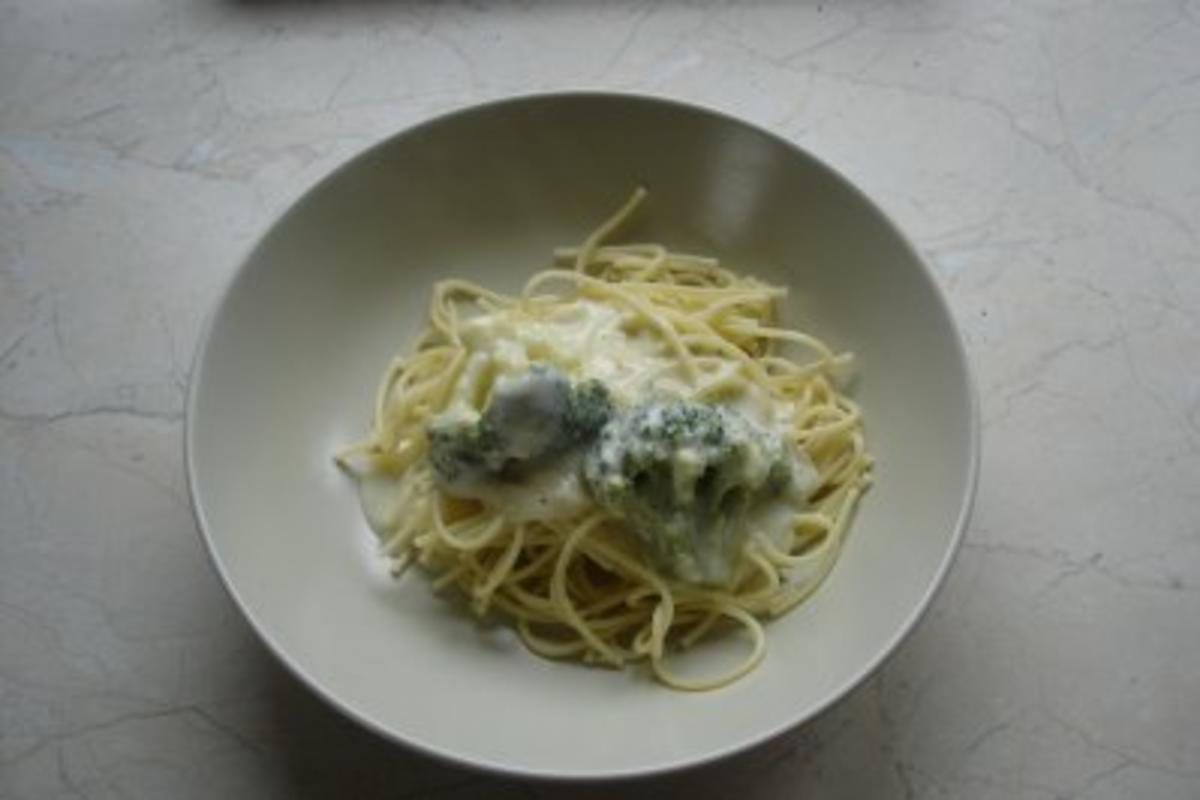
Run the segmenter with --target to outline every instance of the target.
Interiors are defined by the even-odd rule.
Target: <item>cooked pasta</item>
[[[433,289],[427,326],[410,352],[391,362],[378,388],[371,434],[336,456],[362,483],[365,510],[397,575],[415,562],[430,572],[434,587],[460,591],[478,615],[496,612],[511,621],[525,646],[541,656],[613,666],[645,661],[656,678],[673,689],[700,690],[723,686],[755,668],[766,651],[763,621],[789,611],[817,589],[834,564],[856,503],[870,482],[871,460],[865,448],[861,409],[838,388],[850,360],[811,335],[780,325],[775,311],[786,291],[724,268],[713,258],[671,252],[659,244],[606,244],[645,198],[641,189],[578,247],[558,250],[555,267],[532,275],[521,294],[510,297],[462,280],[444,280]],[[703,677],[676,669],[671,656],[709,637],[728,634],[732,623],[750,633],[750,651],[734,668]]]

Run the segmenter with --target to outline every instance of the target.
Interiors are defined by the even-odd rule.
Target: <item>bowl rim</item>
[[[842,700],[885,664],[914,629],[940,591],[961,547],[977,495],[981,456],[980,403],[976,381],[962,335],[945,294],[928,262],[898,224],[846,175],[795,142],[756,123],[705,104],[641,92],[590,90],[566,90],[514,94],[463,104],[412,123],[354,153],[296,195],[246,249],[206,315],[191,362],[183,428],[183,460],[189,497],[198,533],[222,585],[260,641],[295,678],[328,705],[380,737],[447,764],[476,771],[529,780],[589,783],[628,780],[659,776],[718,762],[766,743],[813,720]],[[312,194],[334,182],[354,165],[404,139],[451,120],[508,106],[557,102],[562,100],[642,103],[705,116],[755,132],[798,154],[850,192],[869,209],[912,257],[940,312],[948,322],[951,349],[964,378],[967,401],[967,475],[950,542],[926,590],[891,638],[882,643],[875,655],[818,704],[780,723],[716,749],[662,763],[587,772],[565,772],[514,765],[473,757],[396,732],[366,712],[344,702],[289,654],[244,601],[211,535],[195,463],[196,411],[213,331],[239,285],[245,280],[252,260],[278,225]]]

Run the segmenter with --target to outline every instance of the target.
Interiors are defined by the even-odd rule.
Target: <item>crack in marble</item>
[[[1070,721],[1047,706],[1042,709],[1046,717],[1090,747],[1115,756],[1123,762],[1128,762],[1126,766],[1136,766],[1149,771],[1155,771],[1181,778],[1194,779],[1200,778],[1200,767],[1194,768],[1180,767],[1159,762],[1126,749],[1104,742],[1084,728]]]
[[[60,304],[53,286],[50,291],[50,322],[52,338],[57,352],[59,362],[65,365],[77,384],[81,385],[86,382],[81,369],[71,350],[66,343],[66,338],[63,332],[60,311]]]
[[[951,90],[935,90],[912,85],[865,77],[857,72],[834,70],[809,64],[805,67],[806,72],[830,79],[843,81],[853,86],[901,93],[920,98],[956,102],[985,110],[999,117],[1010,131],[1020,139],[1032,145],[1054,163],[1063,163],[1058,145],[1045,141],[1022,126],[1011,109],[990,97]]]
[[[1063,147],[1069,157],[1059,160],[1073,175],[1077,184],[1091,193],[1102,202],[1115,207],[1150,214],[1164,221],[1194,243],[1200,244],[1200,239],[1185,216],[1159,207],[1150,200],[1130,200],[1117,196],[1091,175],[1072,135],[1061,93],[1061,86],[1056,69],[1051,71],[1052,95],[1056,112],[1064,138]],[[1162,87],[1141,100],[1144,106],[1161,93],[1168,91],[1169,87]],[[1046,58],[1052,60],[1044,41],[1042,45]]]
[[[1181,25],[1192,23],[1188,16],[1186,5],[1180,5],[1176,12],[1176,16],[1152,28],[1131,44],[1129,50],[1138,50],[1170,31]]]
[[[1058,589],[1069,579],[1086,574],[1094,574],[1107,579],[1127,589],[1191,593],[1200,592],[1200,584],[1187,583],[1180,576],[1166,576],[1160,579],[1140,579],[1131,577],[1104,563],[1103,553],[1095,552],[1085,559],[1081,559],[1060,548],[1043,548],[990,541],[973,540],[962,543],[964,549],[985,554],[1024,557],[1039,561],[1055,568],[1056,572],[1037,594],[1044,595]]]
[[[1041,378],[1024,383],[1005,393],[1000,401],[1000,410],[994,415],[985,417],[985,425],[990,428],[1009,419],[1014,412],[1018,402],[1044,391],[1045,382]]]
[[[813,55],[850,37],[864,29],[864,19],[862,13],[850,10],[851,22],[847,27],[791,52],[780,55],[773,55],[757,47],[751,42],[746,41],[743,29],[720,17],[713,18],[711,25],[729,34],[721,40],[733,46],[744,54],[768,64],[793,72],[797,71],[796,62],[805,57]]]
[[[1190,241],[1196,247],[1200,248],[1200,234],[1193,228],[1189,218],[1172,210],[1163,208],[1149,199],[1129,199],[1118,196],[1101,183],[1091,181],[1090,177],[1085,185],[1100,201],[1117,208],[1140,212],[1160,220]]]
[[[1184,409],[1176,409],[1145,375],[1139,362],[1130,349],[1128,332],[1118,317],[1116,323],[1123,333],[1119,341],[1123,358],[1135,385],[1140,388],[1166,418],[1177,418],[1182,422],[1182,427],[1188,434],[1191,452],[1200,452],[1200,430]]]
[[[636,14],[626,33],[605,64],[598,72],[599,77],[608,76],[620,63],[628,52],[646,24],[656,13],[658,7],[654,4],[647,4],[645,8]]]
[[[127,108],[127,104],[123,102],[118,102],[107,105],[101,108],[70,120],[63,124],[69,127],[79,126],[100,120],[123,111]]]
[[[0,419],[7,422],[40,425],[49,425],[70,420],[102,416],[121,416],[150,421],[179,422],[184,418],[183,411],[150,409],[142,408],[133,405],[103,403],[90,406],[53,412],[17,412],[0,407]]]
[[[987,727],[970,740],[963,748],[962,753],[964,757],[972,755],[986,744],[990,740],[994,737],[1010,729],[1013,724],[1013,720],[1009,719],[994,724]]]
[[[144,483],[169,500],[175,505],[191,514],[191,504],[186,491],[162,480],[157,474],[144,470],[120,460],[104,449],[72,435],[69,439],[72,445],[92,455],[113,469],[121,473]]]
[[[247,737],[237,730],[221,720],[202,706],[195,704],[180,707],[185,711],[192,713],[207,723],[211,728],[223,734],[229,739],[236,743],[243,749],[254,754],[261,756],[266,754],[266,750],[262,744]]]
[[[426,35],[432,40],[436,42],[452,54],[455,59],[459,61],[466,73],[469,86],[472,90],[480,91],[487,83],[480,79],[478,67],[467,51],[454,37],[452,33],[444,33],[432,27]]]
[[[50,747],[59,747],[74,740],[113,730],[134,723],[149,722],[180,717],[199,719],[209,729],[217,732],[240,748],[261,756],[266,752],[261,744],[249,739],[217,718],[197,703],[144,711],[126,713],[92,723],[51,733],[16,753],[0,760],[0,765],[10,767],[35,755]]]
[[[1042,351],[1031,359],[1020,364],[1015,377],[999,381],[994,390],[1005,391],[998,402],[999,408],[993,415],[984,414],[986,427],[993,427],[1011,418],[1019,401],[1040,393],[1078,401],[1079,397],[1067,393],[1052,391],[1047,386],[1047,375],[1058,361],[1078,352],[1102,354],[1126,340],[1129,332],[1119,327],[1115,332],[1097,339],[1075,338],[1060,342]]]
[[[56,771],[60,781],[68,790],[71,796],[86,799],[87,795],[84,794],[80,786],[71,775],[66,760],[65,748],[60,745],[56,750]]]
[[[936,775],[930,770],[919,766],[911,760],[899,761],[910,781],[912,776],[916,776],[925,782],[942,796],[957,796],[952,793],[947,779]]]
[[[1191,108],[1179,109],[1165,115],[1146,127],[1143,131],[1143,135],[1147,137],[1160,134],[1180,120],[1200,116],[1200,106]],[[1120,149],[1122,153],[1126,152],[1134,143],[1132,139],[1123,144]],[[1200,72],[1194,78],[1200,81]]]
[[[1134,762],[1122,758],[1114,765],[1103,769],[1088,777],[1083,785],[1077,790],[1061,795],[1061,800],[1072,800],[1086,794],[1107,780],[1133,766]]]
[[[52,647],[70,658],[85,662],[98,673],[104,673],[107,668],[102,659],[90,652],[78,650],[67,645],[62,633],[51,624],[43,620],[31,610],[12,602],[0,599],[0,613],[7,613],[39,633]],[[7,674],[5,679],[18,684],[24,681]]]
[[[53,212],[76,207],[88,199],[88,195],[80,191],[53,186],[46,182],[18,155],[12,138],[5,136],[0,139],[0,150],[17,168],[29,185],[45,197],[36,197],[24,204],[25,211],[31,216],[43,216]]]
[[[361,70],[362,64],[356,61],[348,65],[339,79],[334,85],[322,106],[322,110],[327,111],[333,110],[336,105],[336,101],[341,94]]]
[[[27,338],[31,331],[26,330],[16,336],[0,353],[0,365],[6,363],[13,354],[17,351]]]
[[[1190,24],[1200,27],[1200,4],[1194,4],[1185,0],[1181,7],[1183,16],[1188,20]]]
[[[1077,352],[1083,352],[1095,354],[1104,352],[1121,343],[1128,335],[1122,328],[1108,335],[1094,339],[1079,337],[1070,338],[1059,342],[1040,352],[1031,360],[1022,365],[1022,372],[1039,379],[1058,361]]]
[[[851,11],[852,22],[847,28],[815,42],[793,53],[786,54],[783,58],[785,64],[791,64],[804,58],[808,58],[824,50],[848,39],[863,29],[864,25],[862,14]]]

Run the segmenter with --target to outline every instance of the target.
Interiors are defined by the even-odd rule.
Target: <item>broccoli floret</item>
[[[584,382],[574,387],[568,398],[564,422],[568,435],[577,442],[587,442],[593,439],[613,415],[613,403],[608,390],[602,382],[593,379]]]
[[[729,579],[735,559],[745,536],[745,515],[758,501],[781,492],[791,480],[790,458],[782,440],[730,408],[700,403],[675,401],[644,403],[609,421],[584,460],[584,479],[595,500],[613,516],[627,521],[659,568],[681,579],[699,583],[723,583]]]
[[[519,480],[569,449],[590,442],[612,415],[612,404],[607,389],[599,381],[587,381],[575,386],[556,368],[538,364],[522,375],[501,377],[495,382],[486,409],[476,418],[444,414],[433,421],[427,429],[431,463],[438,482],[445,489],[467,490],[481,482]]]
[[[439,425],[431,425],[427,431],[431,461],[436,475],[445,483],[456,483],[471,474],[489,471],[500,458],[503,451],[502,439],[492,422],[485,417],[473,423],[457,421],[445,422]]]

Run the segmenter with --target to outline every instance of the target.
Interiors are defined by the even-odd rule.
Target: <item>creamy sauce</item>
[[[506,311],[478,316],[462,323],[462,338],[472,353],[456,388],[451,407],[478,412],[486,402],[491,383],[501,376],[523,374],[536,362],[553,365],[574,381],[593,379],[603,382],[619,405],[629,405],[651,396],[688,398],[694,395],[668,346],[652,332],[640,326],[636,317],[608,304],[582,298],[559,306],[544,318],[535,320]],[[757,384],[740,382],[737,392],[724,394],[714,400],[741,412],[766,428],[785,431],[794,410],[791,403],[772,398]],[[740,366],[731,362],[705,381],[736,378]]]
[[[579,476],[578,455],[567,455],[519,483],[494,484],[477,490],[475,496],[486,503],[503,509],[505,516],[514,521],[529,521],[539,519],[561,519],[576,516],[587,510],[593,504]]]
[[[786,490],[777,496],[760,503],[751,510],[748,516],[747,525],[751,534],[758,533],[764,535],[778,547],[785,548],[792,542],[791,534],[796,514],[804,512],[807,506],[806,495],[815,486],[818,474],[807,454],[792,450],[792,481]]]
[[[400,528],[407,499],[399,489],[399,485],[393,475],[367,472],[360,475],[357,481],[359,498],[363,513],[370,527],[381,539]]]
[[[462,324],[461,334],[472,355],[455,391],[452,404],[468,406],[478,411],[486,401],[488,385],[500,375],[521,375],[537,362],[553,365],[574,381],[596,379],[605,384],[618,404],[630,404],[652,392],[682,397],[688,390],[674,360],[661,342],[651,332],[634,328],[635,318],[608,304],[582,299],[559,306],[542,319],[534,319],[504,311],[476,317]]]
[[[437,421],[468,423],[478,420],[496,388],[525,380],[533,364],[552,365],[574,382],[595,379],[605,384],[617,406],[628,406],[650,397],[686,399],[694,395],[670,349],[653,331],[647,330],[637,317],[609,304],[583,298],[557,307],[535,320],[523,312],[506,310],[477,316],[463,322],[459,331],[470,353],[447,406]],[[497,482],[462,492],[502,509],[513,520],[549,519],[573,516],[585,511],[592,503],[580,477],[578,454],[567,454],[518,482]],[[756,384],[735,380],[740,366],[731,362],[705,380],[724,380],[736,388],[713,398],[763,427],[784,436],[794,411],[792,403],[777,400]],[[753,509],[749,523],[781,544],[787,541],[788,527],[816,476],[814,468],[803,453],[794,453],[793,481],[788,490]],[[382,536],[398,528],[405,503],[393,478],[374,474],[359,481],[361,502],[371,527]],[[682,450],[677,456],[680,479],[686,477],[688,453]]]

